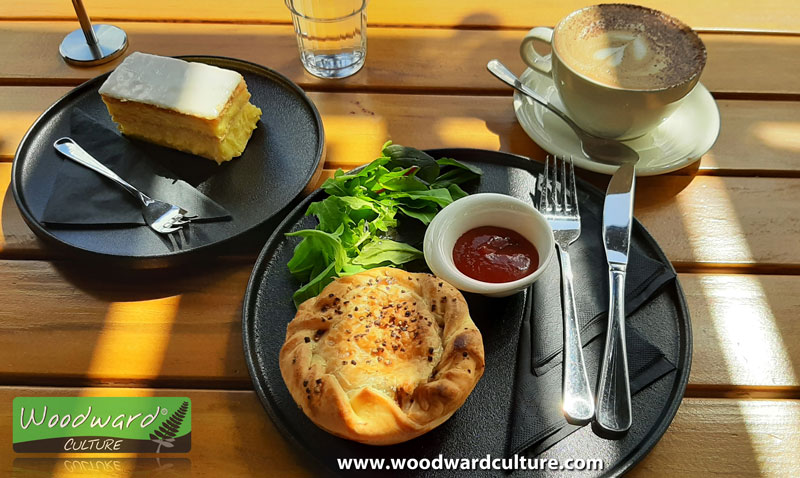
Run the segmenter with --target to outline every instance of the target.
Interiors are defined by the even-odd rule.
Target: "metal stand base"
[[[100,24],[91,26],[98,41],[96,46],[89,45],[83,32],[80,28],[67,35],[62,42],[59,49],[62,57],[67,63],[77,66],[93,66],[109,62],[122,54],[127,47],[127,34],[121,29],[113,25]]]

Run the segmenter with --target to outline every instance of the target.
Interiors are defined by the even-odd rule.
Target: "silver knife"
[[[596,394],[596,411],[594,427],[596,433],[607,438],[620,438],[626,434],[632,423],[630,387],[626,352],[625,329],[625,278],[627,266],[631,231],[635,182],[635,165],[630,163],[619,167],[610,181],[605,200],[603,214],[603,237],[609,269],[610,296],[608,325],[605,346]]]

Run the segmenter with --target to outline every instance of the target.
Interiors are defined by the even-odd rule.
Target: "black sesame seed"
[[[308,380],[304,380],[303,382],[303,386],[306,387],[307,387],[308,383]]]
[[[305,343],[309,343],[310,342],[310,338],[308,337],[304,337],[304,341]]]
[[[468,357],[468,353],[467,352],[463,352],[465,353],[462,353],[462,355],[464,358]]]
[[[433,358],[432,356],[428,356],[427,358],[429,362],[432,362]]]
[[[354,365],[358,364],[357,363],[355,360],[351,360],[351,364]]]

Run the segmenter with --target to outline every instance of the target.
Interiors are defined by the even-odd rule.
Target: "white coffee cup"
[[[683,23],[659,11],[635,5],[607,4],[591,6],[573,12],[559,22],[554,28],[542,27],[533,28],[524,38],[520,47],[520,54],[525,63],[533,69],[552,78],[556,89],[570,117],[585,130],[598,136],[615,139],[630,139],[646,134],[669,116],[696,85],[706,60],[706,50],[698,35]],[[657,27],[663,24],[668,37],[674,28],[675,38],[681,39],[681,51],[687,53],[683,67],[666,73],[673,75],[668,84],[660,84],[632,87],[619,84],[613,85],[588,76],[588,71],[574,61],[570,64],[562,50],[568,47],[566,42],[587,42],[579,32],[593,18],[601,18],[603,22],[621,22],[620,16],[625,16],[627,22],[634,22],[641,18],[642,24],[629,23],[634,34],[639,28],[641,32],[647,32],[646,22],[656,22]],[[542,55],[533,48],[538,41],[552,47],[550,54]],[[609,48],[605,50],[628,54],[624,45],[621,50]],[[570,47],[581,47],[582,43],[573,43]],[[672,54],[673,61],[681,55]]]

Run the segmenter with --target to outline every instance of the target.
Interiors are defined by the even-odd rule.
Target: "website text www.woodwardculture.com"
[[[500,458],[489,455],[479,458],[445,458],[441,454],[434,458],[393,458],[389,459],[377,458],[340,458],[336,460],[340,470],[469,470],[530,470],[591,471],[604,469],[604,462],[600,459],[567,459],[562,462],[556,459],[528,458],[517,455],[510,457]]]

